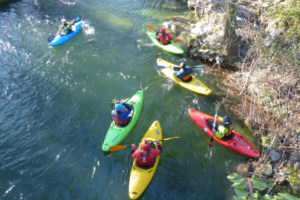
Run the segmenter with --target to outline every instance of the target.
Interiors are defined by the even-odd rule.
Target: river
[[[158,27],[169,17],[180,15],[188,15],[189,11],[186,4],[181,1],[167,0],[72,0],[53,1],[45,0],[14,0],[8,3],[0,3],[0,87],[0,199],[128,199],[128,184],[132,162],[129,148],[113,153],[103,153],[101,147],[111,121],[110,111],[114,100],[130,97],[139,89],[144,89],[144,105],[137,124],[121,144],[130,144],[139,142],[153,121],[158,120],[161,124],[164,138],[178,136],[182,138],[164,142],[162,155],[156,172],[152,181],[140,199],[166,199],[180,200],[199,199],[208,200],[231,199],[234,192],[226,177],[239,163],[243,163],[248,159],[216,143],[210,151],[209,144],[209,137],[197,127],[188,115],[188,109],[192,108],[214,115],[214,102],[224,97],[205,70],[195,71],[195,75],[212,89],[213,93],[208,97],[191,92],[158,75],[154,68],[157,57],[179,64],[183,58],[188,59],[188,55],[176,56],[163,51],[152,44],[146,33],[146,24]],[[80,33],[69,42],[59,47],[49,49],[47,38],[56,33],[62,18],[72,21],[77,15],[81,15],[84,26]],[[235,129],[257,146],[257,142],[248,129],[240,127],[243,123],[231,114]],[[187,65],[195,66],[199,63],[188,60]],[[225,109],[221,107],[220,116],[226,115]],[[182,41],[181,46],[186,50],[186,44]]]

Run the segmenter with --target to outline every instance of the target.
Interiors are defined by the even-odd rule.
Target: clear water
[[[122,144],[138,143],[154,120],[158,120],[161,124],[164,138],[181,135],[181,139],[164,142],[162,157],[155,175],[151,183],[140,199],[172,199],[176,200],[191,199],[232,199],[233,191],[226,177],[238,163],[247,161],[245,157],[239,155],[215,143],[211,152],[209,146],[209,137],[196,126],[188,115],[188,108],[194,108],[206,113],[214,114],[214,102],[223,97],[216,87],[216,83],[203,71],[196,71],[195,75],[213,90],[212,96],[207,97],[193,93],[158,75],[154,68],[156,61],[159,57],[177,64],[184,58],[188,59],[187,55],[177,56],[167,53],[154,46],[146,34],[146,24],[157,27],[169,17],[189,14],[187,6],[182,1],[166,0],[101,0],[52,1],[46,0],[15,0],[0,5],[0,145],[0,199],[128,199],[128,184],[132,161],[129,148],[113,153],[102,153],[101,146],[111,121],[110,112],[113,100],[130,97],[139,89],[144,89],[144,105],[138,123]],[[56,33],[62,17],[70,21],[81,14],[84,25],[79,34],[69,42],[59,47],[49,49],[47,38]],[[232,116],[235,130],[239,132],[252,142],[256,143],[248,130],[241,128],[241,122]],[[226,115],[225,110],[221,106],[220,115]],[[191,61],[187,63],[192,66],[199,64]],[[185,50],[186,43],[180,43]]]

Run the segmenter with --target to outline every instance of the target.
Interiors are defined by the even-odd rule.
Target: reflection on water
[[[0,199],[128,199],[128,184],[131,166],[130,149],[126,149],[113,153],[102,153],[101,147],[111,120],[110,113],[113,100],[130,97],[141,88],[145,91],[143,109],[136,126],[122,143],[129,144],[140,141],[142,137],[154,120],[160,120],[164,137],[180,136],[181,139],[164,142],[164,150],[156,174],[141,199],[230,199],[233,193],[226,178],[227,172],[246,159],[217,144],[211,150],[208,145],[210,140],[191,120],[187,112],[190,107],[214,115],[214,102],[222,98],[214,82],[204,69],[194,71],[195,75],[213,90],[212,96],[207,97],[187,91],[166,78],[160,77],[153,67],[159,57],[176,64],[180,63],[183,58],[188,59],[187,55],[175,56],[165,52],[154,46],[146,34],[146,24],[158,27],[170,16],[176,16],[187,12],[187,6],[180,1],[157,0],[149,1],[132,1],[118,0],[114,1],[82,0],[67,1],[23,0],[0,4],[0,25],[2,32],[0,36],[0,114],[0,178]],[[71,20],[80,15],[84,23],[82,31],[69,42],[59,47],[53,48],[48,47],[47,38],[56,33],[62,18]],[[248,130],[240,128],[241,121],[233,119],[235,129],[253,142]],[[225,109],[221,107],[220,116],[226,115]],[[193,67],[199,63],[187,61]]]

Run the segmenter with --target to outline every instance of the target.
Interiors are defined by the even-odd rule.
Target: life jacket
[[[166,44],[170,43],[170,42],[172,39],[171,35],[169,33],[165,33],[165,34],[158,35],[160,36],[159,39],[160,40],[162,44]]]
[[[128,123],[129,121],[128,116],[125,121],[121,121],[120,119],[120,115],[123,113],[118,113],[117,115],[114,115],[113,120],[116,124],[120,125],[124,125]],[[124,110],[122,110],[122,112],[126,111]]]
[[[189,81],[192,77],[192,75],[191,74],[187,74],[184,78],[181,79],[184,81]]]
[[[217,130],[215,134],[216,136],[217,137],[221,139],[224,137],[228,137],[231,133],[233,129],[231,124],[230,123],[229,128],[226,128],[222,122],[218,128],[218,132]]]
[[[140,155],[138,159],[137,160],[138,164],[141,165],[153,165],[154,163],[154,157],[153,159],[149,158],[149,156],[151,149],[148,149],[147,154],[145,155],[142,154],[142,149],[140,149]]]

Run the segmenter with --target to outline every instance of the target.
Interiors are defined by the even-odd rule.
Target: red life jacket
[[[119,125],[123,125],[127,124],[129,120],[128,117],[127,117],[125,121],[122,121],[118,118],[120,118],[121,113],[118,114],[113,117],[113,121],[117,124]]]
[[[138,164],[141,165],[153,165],[154,163],[154,158],[151,159],[149,156],[151,149],[148,149],[147,154],[145,155],[142,154],[142,149],[140,149],[140,155],[138,159],[137,160]]]
[[[172,39],[171,35],[168,33],[164,33],[166,34],[159,35],[158,39],[164,44],[166,44],[170,43],[170,42]]]

